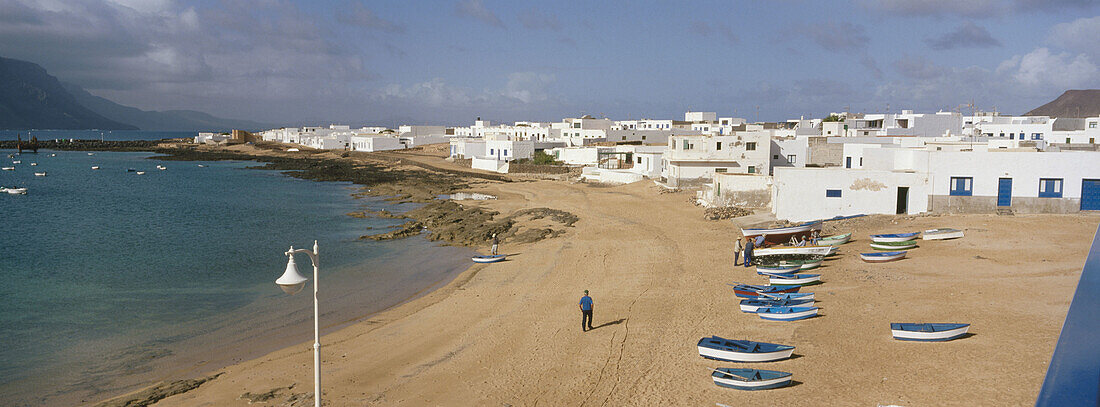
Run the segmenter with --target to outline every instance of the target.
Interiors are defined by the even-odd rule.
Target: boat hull
[[[969,324],[957,328],[940,331],[916,331],[900,329],[891,329],[892,335],[896,340],[931,342],[938,342],[947,341],[959,338],[967,333],[969,328]]]
[[[745,313],[757,313],[758,309],[777,306],[782,306],[778,304],[770,305],[754,305],[746,304],[745,301],[752,301],[750,300],[743,300],[741,304],[739,304],[740,310]],[[813,307],[816,301],[812,300],[797,300],[789,301],[786,306]]]
[[[906,256],[906,252],[905,251],[893,254],[889,254],[893,252],[871,253],[861,253],[861,258],[864,262],[873,263],[880,263],[900,260]]]
[[[914,233],[894,234],[870,235],[873,242],[883,243],[894,242],[902,242],[916,239],[920,232],[912,232]]]
[[[769,229],[742,229],[743,236],[750,238],[755,238],[765,234],[765,243],[775,245],[784,244],[788,242],[793,238],[797,240],[806,239],[810,239],[814,231],[820,231],[822,227],[822,223],[818,221],[790,227]]]
[[[475,256],[470,259],[476,263],[492,263],[499,262],[505,260],[506,255],[495,255],[491,256]]]
[[[850,241],[852,233],[847,233],[842,235],[838,235],[821,238],[818,239],[817,244],[820,245],[838,246],[846,243]]]
[[[904,250],[911,249],[917,247],[916,241],[906,241],[897,243],[887,244],[874,242],[870,244],[870,247],[876,250],[891,251]]]
[[[715,384],[722,387],[731,388],[742,390],[760,390],[771,389],[786,386],[791,383],[792,374],[787,372],[749,369],[725,368],[719,368],[712,371],[712,378]]]
[[[748,298],[755,298],[761,296],[761,291],[755,290],[735,288],[735,294],[737,297]],[[776,289],[765,291],[768,294],[776,294],[793,293],[797,292],[800,288],[800,286],[795,286],[791,287],[777,288]]]
[[[776,321],[793,321],[811,318],[817,315],[819,308],[815,307],[794,307],[791,312],[776,312],[775,308],[762,308],[757,311],[757,315],[762,319]],[[775,307],[778,308],[792,308],[790,307]],[[809,308],[807,309],[798,309],[800,308]]]
[[[758,274],[766,273],[785,274],[792,273],[797,271],[801,269],[801,265],[757,265],[756,268]]]
[[[790,358],[793,353],[793,348],[773,352],[757,353],[728,351],[698,346],[698,351],[701,356],[708,359],[732,362],[750,363],[767,362],[782,360]]]
[[[922,240],[944,240],[964,237],[964,233],[962,230],[952,229],[933,229],[931,230],[926,230],[922,235]]]
[[[751,382],[738,379],[729,379],[717,377],[713,377],[715,384],[722,387],[751,391],[758,390],[764,390],[778,388],[788,386],[792,380],[790,376],[784,378],[780,378],[764,381],[753,381]]]

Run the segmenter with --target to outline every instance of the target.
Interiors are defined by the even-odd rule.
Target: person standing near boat
[[[498,254],[498,250],[499,240],[496,233],[495,232],[492,236],[492,242],[491,253],[492,255],[496,255]]]
[[[743,250],[742,241],[739,236],[735,241],[734,246],[735,260],[734,265],[736,266],[740,265],[739,260],[742,250]]]
[[[589,290],[584,290],[584,296],[580,299],[579,306],[582,313],[582,332],[593,329],[592,325],[593,305],[593,301],[589,294]]]
[[[747,243],[745,244],[744,255],[744,266],[749,268],[752,264],[753,253],[755,246],[755,240],[751,238],[747,238]]]

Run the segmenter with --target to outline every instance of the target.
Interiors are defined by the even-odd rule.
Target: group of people
[[[758,247],[765,247],[767,234],[763,234],[751,239],[747,237],[735,239],[734,246],[735,260],[734,265],[738,266],[743,264],[746,268],[752,266],[754,255],[754,249]],[[801,247],[808,245],[817,245],[818,241],[818,231],[812,231],[809,240],[803,235],[799,240],[792,236],[789,244],[792,246]],[[740,259],[742,252],[744,255],[744,262],[742,263]]]

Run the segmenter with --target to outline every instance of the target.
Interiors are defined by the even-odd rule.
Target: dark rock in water
[[[389,232],[372,235],[364,235],[359,238],[362,239],[366,239],[380,241],[398,239],[417,235],[421,233],[423,229],[423,225],[417,221],[410,221],[398,226],[398,229]]]

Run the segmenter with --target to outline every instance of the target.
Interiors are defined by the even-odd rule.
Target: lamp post
[[[314,352],[314,381],[315,386],[314,403],[315,407],[321,407],[320,366],[319,317],[317,296],[318,290],[318,249],[316,239],[312,250],[294,249],[292,245],[289,250],[285,253],[288,257],[288,263],[284,273],[276,282],[285,293],[293,295],[302,290],[308,279],[299,273],[294,259],[294,253],[306,253],[310,258],[313,264],[314,296],[314,321],[315,341],[313,346]]]

